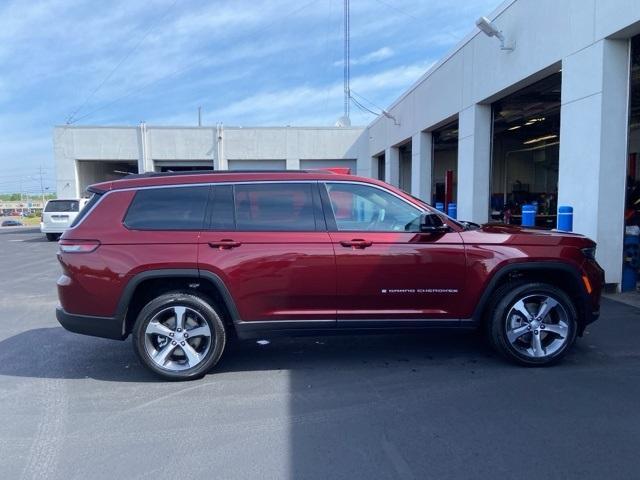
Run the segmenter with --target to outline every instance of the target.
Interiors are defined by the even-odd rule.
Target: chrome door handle
[[[223,239],[223,240],[215,242],[208,242],[208,245],[212,248],[216,248],[220,250],[226,250],[235,248],[241,246],[241,242],[237,242],[229,239]]]
[[[340,244],[344,247],[355,249],[363,249],[372,246],[373,242],[362,239],[354,239],[350,241],[340,241]]]

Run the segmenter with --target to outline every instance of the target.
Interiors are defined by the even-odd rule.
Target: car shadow
[[[409,333],[309,337],[277,337],[264,341],[229,341],[221,360],[207,378],[214,379],[216,374],[239,372],[274,371],[293,371],[299,377],[335,372],[349,372],[351,376],[365,375],[373,369],[387,369],[400,372],[415,372],[435,369],[450,368],[467,371],[471,374],[519,367],[503,359],[492,350],[478,331],[431,330]],[[0,341],[0,375],[19,377],[73,379],[90,378],[103,381],[124,382],[158,382],[158,378],[143,367],[135,356],[129,340],[122,342],[74,334],[60,327],[31,329]],[[599,364],[610,359],[598,347],[596,351],[587,339],[578,341],[563,363],[587,366],[595,362]]]
[[[28,330],[0,341],[0,375],[52,379],[76,379],[91,378],[105,381],[128,382],[147,382],[158,380],[153,375],[145,370],[138,362],[129,343],[72,334],[61,327],[51,327]]]
[[[16,235],[26,235],[39,234],[40,232],[39,228],[27,227],[3,227],[0,230],[0,235],[9,235],[7,234]]]
[[[486,364],[502,363],[485,344],[477,333],[432,331],[424,333],[350,336],[274,338],[266,346],[253,341],[234,341],[229,343],[219,364],[209,375],[245,371],[278,370],[330,371],[335,369],[352,370],[375,368],[397,368],[410,369],[424,366],[449,365],[453,362],[461,366],[477,367]],[[0,375],[19,377],[73,379],[91,378],[104,381],[127,382],[155,382],[159,379],[143,367],[135,356],[129,340],[122,342],[73,334],[60,327],[31,329],[0,341]]]
[[[215,372],[223,372],[263,370],[345,371],[364,370],[372,368],[400,368],[409,370],[426,366],[449,365],[453,362],[462,366],[466,365],[471,366],[500,363],[500,359],[488,348],[481,335],[476,332],[462,331],[443,331],[435,330],[423,332],[387,334],[349,335],[336,336],[275,338],[268,340],[268,344],[260,344],[256,341],[235,342],[225,353]]]
[[[57,241],[55,242],[50,241],[46,239],[46,238],[43,233],[43,235],[22,240],[23,243],[48,243],[57,244]]]

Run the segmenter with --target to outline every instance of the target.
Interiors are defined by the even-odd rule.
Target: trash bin
[[[623,292],[628,291],[635,291],[636,289],[638,278],[638,269],[640,266],[640,236],[636,235],[625,235],[624,242],[624,256],[623,271],[621,289]]]
[[[535,226],[536,207],[533,205],[522,205],[522,219],[521,226],[531,227]]]
[[[569,206],[559,206],[558,211],[557,229],[564,231],[571,232],[573,227],[573,207]]]
[[[448,216],[454,219],[457,219],[457,204],[455,203],[449,203],[447,209],[448,210],[447,212]]]

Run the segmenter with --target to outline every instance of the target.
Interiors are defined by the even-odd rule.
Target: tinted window
[[[79,202],[76,200],[52,200],[47,203],[44,212],[79,212]]]
[[[233,185],[220,185],[212,188],[211,194],[209,216],[209,229],[214,230],[235,230],[235,223],[233,197]]]
[[[249,231],[315,231],[314,207],[311,184],[281,183],[266,183],[251,185],[235,185],[235,194],[236,221],[238,230]]]
[[[209,190],[209,186],[199,186],[197,187],[186,187],[143,189],[137,192],[130,206],[125,219],[125,225],[131,229],[148,230],[198,230],[202,228]]]
[[[419,231],[421,210],[411,205],[392,194],[384,190],[366,185],[341,183],[327,183],[327,190],[338,230],[355,231],[402,231],[415,232]]]
[[[102,195],[100,194],[93,194],[89,201],[83,206],[80,212],[76,217],[72,223],[70,227],[75,227],[87,214],[91,208],[95,205]]]

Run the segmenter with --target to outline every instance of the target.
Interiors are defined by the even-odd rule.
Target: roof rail
[[[172,172],[155,172],[137,173],[139,174],[132,173],[125,176],[124,179],[149,178],[169,176],[197,175],[210,174],[233,174],[256,173],[287,173],[293,174],[298,173],[302,174],[317,173],[320,171],[328,173],[335,173],[326,169],[312,170],[280,170],[274,169],[272,170],[220,170],[216,171],[212,170],[196,170]]]

